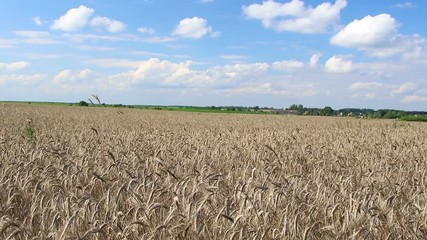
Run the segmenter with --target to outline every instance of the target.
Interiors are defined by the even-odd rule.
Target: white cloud
[[[355,20],[347,25],[347,26],[331,38],[331,43],[335,45],[346,47],[355,47],[359,48],[374,47],[384,43],[384,42],[388,41],[396,36],[397,30],[398,25],[394,18],[387,14],[381,14],[376,16],[367,16],[360,20]]]
[[[423,102],[427,102],[427,96],[409,95],[411,96],[405,96],[402,100],[403,103],[412,103]]]
[[[223,93],[229,96],[238,95],[248,95],[252,96],[257,95],[266,95],[270,96],[275,95],[275,96],[298,97],[309,97],[317,95],[319,91],[316,91],[315,86],[311,84],[280,84],[268,82],[261,83],[252,83],[230,88],[218,90],[220,94]]]
[[[212,85],[220,84],[228,84],[237,82],[242,81],[248,81],[252,78],[256,78],[262,73],[263,73],[270,68],[269,64],[265,63],[240,63],[234,64],[212,67],[204,71],[198,71],[190,77],[190,82],[197,83]],[[202,78],[197,79],[199,75]]]
[[[25,62],[24,61],[20,62],[15,62],[7,65],[7,70],[12,71],[16,71],[29,67],[31,64],[29,62]]]
[[[269,94],[278,93],[280,92],[276,90],[276,93],[275,90],[273,88],[273,84],[271,83],[260,83],[256,84],[252,84],[248,86],[239,87],[235,88],[227,89],[224,91],[226,94],[232,94],[230,95],[239,94]]]
[[[334,56],[332,57],[326,61],[325,66],[325,71],[331,73],[347,73],[353,70],[353,64],[351,60],[344,56]]]
[[[188,75],[192,72],[189,67],[191,63],[189,61],[177,63],[172,62],[155,58],[151,58],[150,60],[134,62],[124,60],[113,63],[109,63],[118,66],[129,67],[134,69],[129,71],[120,73],[113,75],[106,79],[101,80],[102,85],[123,90],[135,85],[145,84],[150,86],[154,85],[159,86],[180,84],[177,80],[184,76]],[[103,67],[110,67],[107,65],[103,65]]]
[[[78,8],[73,8],[67,11],[66,14],[55,20],[53,24],[51,25],[51,29],[56,30],[61,30],[67,32],[74,32],[84,28],[89,25],[97,29],[102,29],[112,33],[122,32],[127,28],[126,24],[120,21],[106,17],[101,16],[97,16],[91,19],[92,15],[96,11],[81,4]]]
[[[46,23],[46,21],[44,21],[39,17],[41,16],[37,16],[32,19],[34,23],[38,26],[40,26]]]
[[[423,79],[422,71],[419,76],[409,75],[403,75],[408,71],[397,67],[404,67],[392,60],[398,66],[391,66],[385,62],[380,66],[375,62],[371,70],[380,70],[392,68],[395,74],[393,78],[378,78],[374,76],[361,75],[359,71],[364,66],[357,62],[351,63],[351,72],[347,73],[346,67],[338,68],[336,62],[331,65],[323,62],[327,60],[333,63],[332,59],[338,62],[351,62],[350,56],[336,56],[323,59],[313,69],[308,59],[304,61],[300,61],[289,59],[273,62],[232,64],[207,67],[188,61],[178,59],[168,60],[162,58],[171,59],[171,55],[164,55],[164,53],[141,52],[136,54],[146,55],[138,59],[147,59],[147,55],[157,56],[161,59],[153,58],[146,60],[134,60],[137,56],[127,59],[88,59],[81,63],[91,69],[68,69],[57,72],[49,77],[48,81],[41,82],[40,87],[61,92],[72,89],[76,93],[83,93],[89,89],[99,89],[92,92],[102,92],[109,98],[115,95],[117,103],[125,101],[114,91],[125,92],[131,101],[142,91],[149,91],[154,95],[159,94],[163,91],[169,91],[170,98],[179,98],[180,94],[191,102],[191,94],[183,93],[198,89],[202,92],[215,95],[206,102],[200,102],[197,97],[197,103],[204,104],[210,101],[212,105],[223,103],[228,104],[245,104],[245,102],[234,102],[229,99],[248,99],[246,104],[269,105],[277,106],[273,102],[299,102],[305,105],[317,107],[333,104],[337,107],[355,106],[381,108],[389,107],[394,108],[403,108],[418,104],[422,106],[423,102],[413,102],[407,105],[402,104],[402,99],[406,96],[426,96],[425,92],[418,90],[424,88],[419,79]],[[30,83],[31,78],[17,75],[13,78]],[[328,74],[323,71],[328,67],[333,72],[341,72],[342,74]],[[96,72],[90,70],[102,67],[109,70]],[[401,82],[405,77],[412,82]],[[214,98],[217,98],[224,102],[215,102]],[[152,101],[160,100],[154,97]],[[367,65],[373,63],[362,63]]]
[[[17,75],[18,74],[13,74],[11,75],[0,75],[0,84],[11,83],[17,83],[21,85],[29,85],[37,83],[41,81],[46,80],[47,76],[48,75],[42,74],[25,75],[21,74]]]
[[[214,32],[210,32],[210,36],[213,38],[219,38],[221,36],[221,32],[217,31],[212,31]]]
[[[404,83],[392,90],[391,94],[404,94],[412,91],[416,89],[416,84],[415,84],[411,82],[408,82]]]
[[[318,63],[322,55],[321,53],[317,53],[313,54],[310,58],[310,59],[309,63],[311,67],[313,67],[317,66]]]
[[[268,1],[265,1],[261,4],[253,4],[243,7],[243,13],[250,18],[260,20],[264,27],[273,29],[277,31],[286,31],[310,34],[315,33],[322,33],[328,31],[330,27],[338,23],[340,19],[340,11],[347,6],[347,0],[336,0],[335,4],[325,2],[315,7],[305,7],[303,0],[294,0],[284,3],[277,2],[273,0]]]
[[[69,69],[65,69],[54,76],[53,81],[54,83],[59,84],[63,84],[74,83],[80,80],[86,79],[87,78],[93,74],[93,71],[89,69],[85,69],[74,73],[70,70]]]
[[[405,2],[403,3],[399,3],[394,6],[397,8],[414,8],[415,6],[416,5],[411,2]]]
[[[29,38],[46,38],[50,36],[49,32],[39,31],[15,31],[14,33],[15,35],[24,37]]]
[[[398,32],[399,23],[390,15],[388,14],[382,14],[375,16],[367,16],[360,20],[355,20],[349,24],[330,39],[331,44],[344,47],[357,49],[365,52],[371,56],[384,58],[401,54],[404,58],[416,58],[424,54],[427,48],[427,40],[424,38],[417,35],[403,35]]]
[[[156,81],[164,81],[165,83],[174,81],[174,79],[189,74],[191,71],[189,67],[191,63],[188,61],[179,63],[175,63],[168,61],[164,60],[162,61],[156,58],[153,58],[146,61],[141,62],[139,66],[136,71],[134,71],[131,75],[135,81],[150,81],[148,82]]]
[[[91,20],[89,24],[94,27],[100,29],[104,29],[108,31],[109,32],[114,33],[121,32],[125,30],[127,26],[123,23],[117,20],[111,19],[110,18],[97,16]]]
[[[54,83],[59,83],[66,80],[71,77],[71,70],[64,70],[60,72],[56,75],[55,75],[54,79]]]
[[[33,84],[47,79],[47,75],[43,74],[34,74],[32,75],[13,75],[11,80],[19,83],[24,85]]]
[[[94,9],[93,9],[82,5],[77,8],[75,8],[68,10],[66,14],[60,17],[59,19],[55,20],[51,27],[54,30],[60,30],[68,32],[71,32],[76,31],[85,27],[88,23],[90,18],[94,12]]]
[[[92,75],[93,73],[93,71],[89,69],[84,69],[77,73],[77,75],[76,75],[78,79],[83,79],[88,77]]]
[[[214,0],[199,0],[199,3],[209,3],[214,2]]]
[[[349,89],[354,90],[371,90],[376,88],[380,88],[384,86],[382,83],[376,82],[358,82],[351,84],[349,87]]]
[[[409,71],[408,70],[407,65],[402,64],[400,63],[388,61],[383,61],[385,62],[360,62],[353,64],[353,68],[358,70],[358,73],[362,76],[366,78],[383,79],[390,79],[396,76],[396,74]]]
[[[126,62],[127,67],[138,65],[135,69],[117,74],[107,79],[107,85],[117,87],[121,89],[126,89],[133,85],[144,84],[144,85],[161,87],[176,86],[181,86],[185,88],[194,87],[200,87],[205,88],[233,84],[246,81],[256,81],[262,73],[269,69],[269,64],[265,63],[237,64],[212,67],[205,70],[195,70],[191,68],[192,61],[174,62],[154,58],[148,60],[137,62]],[[123,61],[119,61],[113,65],[123,64]],[[109,65],[104,65],[104,67],[109,67]]]
[[[20,62],[4,63],[0,63],[0,70],[3,69],[7,70],[8,71],[16,71],[24,69],[30,66],[31,64],[28,62],[22,61],[18,61]]]
[[[212,27],[208,25],[208,21],[205,19],[197,17],[192,17],[194,18],[186,18],[181,20],[178,25],[173,32],[172,35],[175,36],[183,37],[188,38],[199,39],[207,35],[208,34],[210,34],[214,36],[220,34],[212,31]]]
[[[418,95],[416,95],[416,91],[420,88],[422,89],[422,85],[418,85],[414,83],[410,82],[406,82],[395,84],[397,83],[381,82],[355,82],[348,87],[348,89],[354,92],[353,97],[359,98],[370,99],[387,99],[389,100],[395,98],[399,98],[404,95],[415,94],[410,96],[406,96],[402,102],[411,102],[409,101],[415,102],[420,99]]]
[[[14,34],[18,36],[24,38],[19,40],[20,43],[38,44],[45,45],[55,44],[59,43],[59,42],[51,37],[49,32],[39,31],[15,31]]]
[[[272,63],[271,66],[272,69],[282,71],[291,71],[302,68],[304,67],[304,63],[299,61],[291,60],[287,61],[277,61]]]
[[[143,33],[149,34],[153,34],[155,33],[155,29],[151,28],[143,27],[141,27],[137,29],[138,32]]]

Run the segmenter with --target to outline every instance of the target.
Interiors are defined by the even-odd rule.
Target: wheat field
[[[369,120],[349,118],[227,114],[192,113],[113,108],[87,108],[16,104],[3,104],[0,108],[0,239],[427,239],[427,123],[411,123],[392,120]]]

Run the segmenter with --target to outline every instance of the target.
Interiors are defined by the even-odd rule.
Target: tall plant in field
[[[28,119],[27,118],[26,123],[24,130],[24,134],[27,139],[31,141],[33,141],[34,140],[36,136],[36,132],[35,129],[33,125],[33,121],[32,119]]]

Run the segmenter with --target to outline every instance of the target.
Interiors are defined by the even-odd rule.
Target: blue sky
[[[427,23],[427,2],[398,0],[271,0],[267,1],[257,0],[185,0],[179,1],[163,0],[98,0],[53,2],[45,0],[35,1],[3,1],[0,12],[0,100],[21,100],[78,102],[96,94],[106,103],[171,105],[226,105],[287,107],[294,103],[315,107],[331,106],[336,109],[346,107],[389,108],[411,110],[427,110],[427,31],[423,23]]]

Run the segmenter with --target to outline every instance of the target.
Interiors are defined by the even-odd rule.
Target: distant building
[[[279,109],[278,109],[275,109],[271,111],[273,114],[290,115],[298,115],[298,111],[296,110]]]

